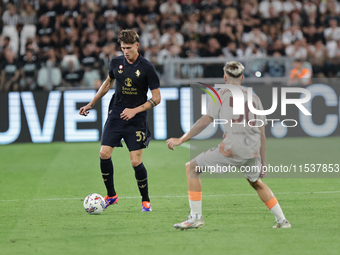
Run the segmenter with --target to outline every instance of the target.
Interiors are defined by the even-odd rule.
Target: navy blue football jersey
[[[153,64],[146,60],[143,56],[139,55],[137,59],[133,64],[129,64],[125,58],[125,56],[120,56],[112,58],[110,62],[109,70],[109,74],[110,78],[116,80],[116,88],[115,93],[111,101],[110,106],[117,106],[120,108],[134,108],[145,103],[147,99],[147,95],[148,89],[152,90],[160,87],[160,83]]]

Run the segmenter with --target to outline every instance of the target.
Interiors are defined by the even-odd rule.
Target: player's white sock
[[[281,208],[276,198],[277,197],[273,197],[273,198],[266,202],[265,203],[265,204],[270,211],[274,216],[278,224],[279,223],[283,223],[283,222],[285,219],[285,217]]]
[[[190,215],[194,218],[200,219],[202,216],[202,200],[197,201],[191,200],[189,199],[190,210],[191,209]]]
[[[270,211],[274,216],[278,224],[279,223],[283,223],[285,219],[285,217],[281,208],[278,202],[275,206],[270,209]]]

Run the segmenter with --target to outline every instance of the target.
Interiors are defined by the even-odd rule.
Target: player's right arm
[[[185,133],[182,137],[178,138],[171,138],[167,140],[167,142],[168,148],[174,150],[174,146],[176,146],[180,145],[185,142],[189,140],[193,137],[197,135],[203,131],[213,120],[214,119],[210,116],[208,115],[204,115],[199,119],[198,119],[192,127],[189,132]]]
[[[111,79],[109,75],[106,80],[103,83],[95,96],[90,103],[89,103],[81,108],[80,109],[79,114],[82,115],[87,116],[87,113],[88,115],[90,109],[92,109],[96,102],[102,98],[110,89],[113,85],[114,81],[114,79]]]

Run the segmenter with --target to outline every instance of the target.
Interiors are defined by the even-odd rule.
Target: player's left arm
[[[121,114],[120,115],[121,118],[125,120],[128,120],[132,118],[137,114],[148,110],[154,107],[160,103],[161,102],[161,98],[160,89],[158,88],[151,90],[152,96],[153,97],[143,104],[137,107],[133,108],[125,108]]]

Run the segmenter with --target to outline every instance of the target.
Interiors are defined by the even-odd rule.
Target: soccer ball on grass
[[[84,206],[85,211],[91,215],[96,215],[100,214],[104,211],[105,201],[103,197],[100,194],[95,193],[88,195],[84,200],[83,206]]]

